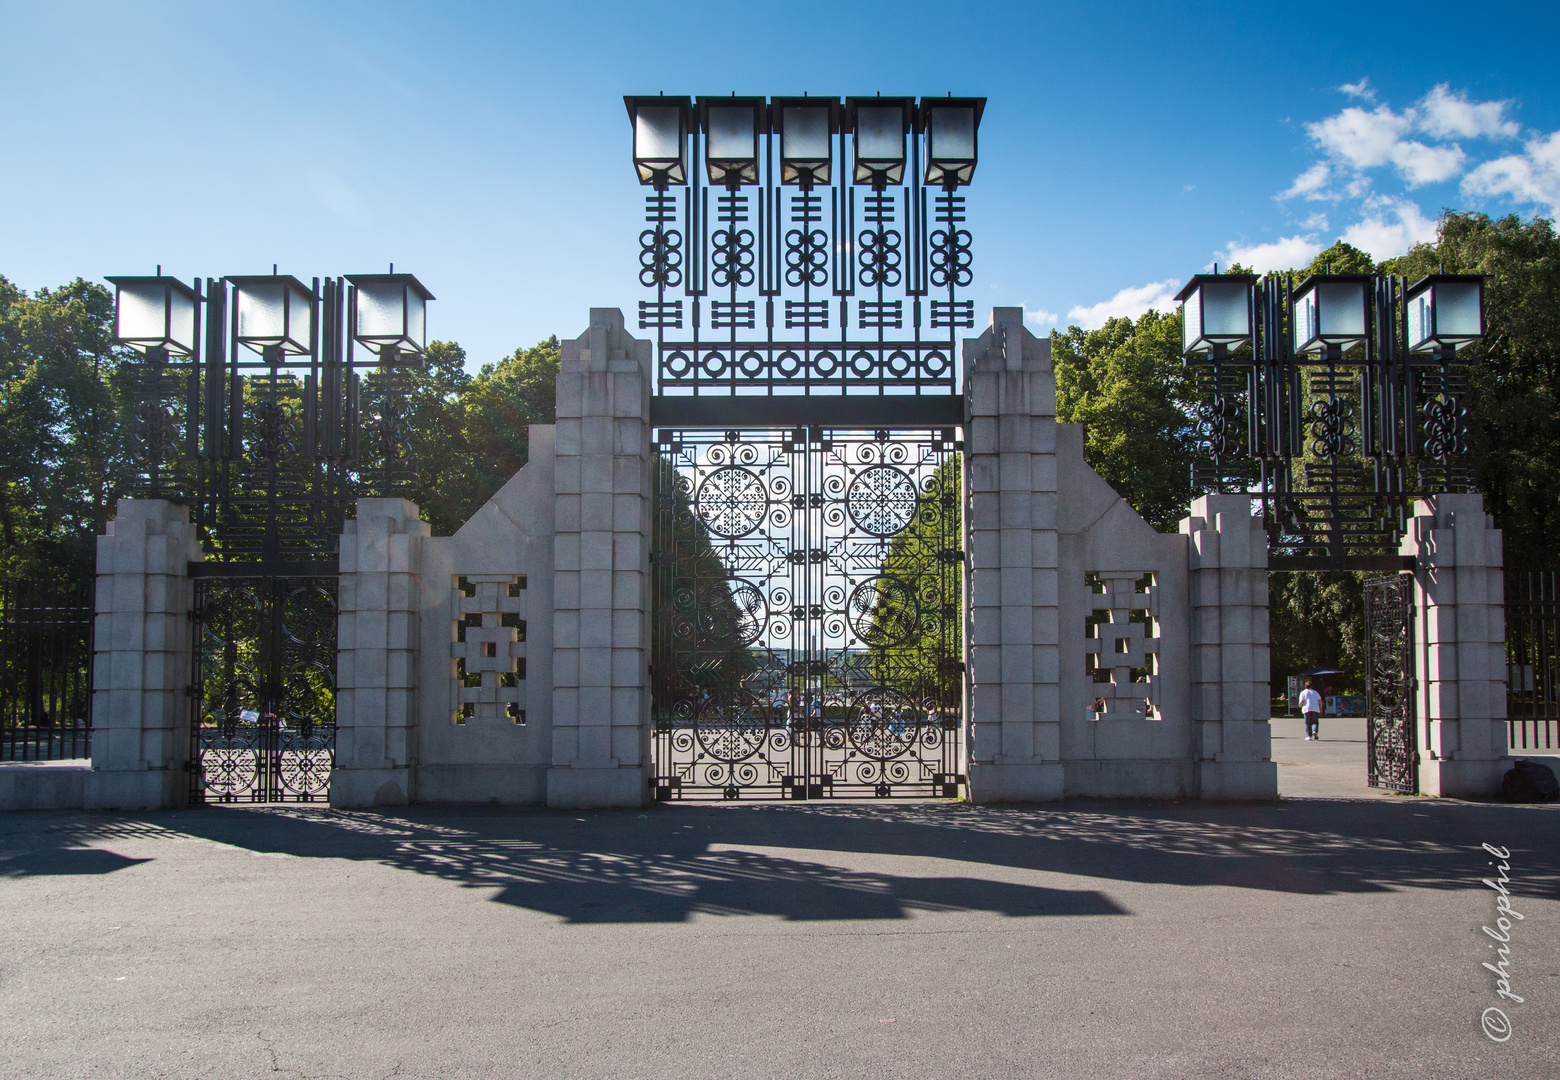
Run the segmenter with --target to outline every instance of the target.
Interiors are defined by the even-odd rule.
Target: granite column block
[[[618,309],[591,309],[591,327],[577,339],[563,343],[557,389],[559,428],[554,559],[553,757],[547,780],[547,804],[567,808],[639,806],[647,799],[650,770],[650,705],[648,675],[650,647],[649,568],[653,461],[649,420],[651,342],[630,337]]]
[[[88,809],[164,809],[187,803],[190,706],[187,690],[191,679],[193,583],[187,567],[203,557],[187,507],[162,499],[120,499],[114,519],[97,542],[96,622],[94,640],[92,771],[83,780],[83,802]]]

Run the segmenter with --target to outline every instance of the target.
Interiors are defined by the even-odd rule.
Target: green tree
[[[1438,271],[1486,274],[1487,336],[1467,352],[1473,363],[1468,399],[1471,449],[1479,489],[1505,538],[1506,565],[1518,569],[1551,569],[1560,564],[1560,376],[1560,241],[1552,221],[1539,218],[1525,223],[1514,215],[1496,220],[1479,213],[1447,212],[1439,220],[1436,244],[1419,244],[1403,256],[1383,264],[1383,271],[1406,275],[1410,280]]]
[[[555,379],[559,371],[560,347],[555,335],[529,348],[519,349],[496,364],[485,364],[460,395],[463,447],[469,455],[472,469],[469,516],[518,471],[526,462],[530,424],[554,424],[556,404]]]
[[[42,289],[33,297],[0,276],[0,539],[4,572],[26,576],[91,574],[97,534],[101,532],[127,471],[124,409],[127,383],[121,368],[126,354],[112,345],[113,300],[106,288],[78,279],[56,290]]]
[[[1192,499],[1191,468],[1196,456],[1196,427],[1190,411],[1191,378],[1180,356],[1181,320],[1179,312],[1164,314],[1150,310],[1135,321],[1116,317],[1097,330],[1085,331],[1075,326],[1052,334],[1052,360],[1056,376],[1058,421],[1084,424],[1084,459],[1135,509],[1160,531],[1174,531]]]
[[[951,459],[939,466],[918,498],[913,522],[893,538],[878,581],[871,616],[871,669],[875,680],[917,701],[940,696],[944,705],[954,705],[962,684],[955,665],[962,660],[962,629],[959,597],[963,567],[949,555],[961,547],[961,490],[959,460]]]

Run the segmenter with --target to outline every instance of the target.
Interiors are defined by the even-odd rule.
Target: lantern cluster
[[[687,184],[690,135],[703,134],[706,173],[711,184],[733,189],[760,183],[761,138],[769,134],[778,138],[781,183],[808,189],[831,182],[835,134],[851,137],[851,180],[878,190],[903,183],[908,159],[907,138],[919,137],[924,183],[950,191],[971,183],[977,160],[977,133],[985,103],[985,98],[858,97],[844,99],[793,97],[768,99],[753,97],[630,97],[624,98],[634,131],[634,163],[641,183],[660,189]]]
[[[1290,345],[1294,355],[1336,359],[1369,336],[1369,311],[1373,296],[1374,277],[1366,274],[1312,274],[1292,288],[1289,307]],[[1174,298],[1180,303],[1183,321],[1183,357],[1224,356],[1253,339],[1256,275],[1199,274],[1193,277]],[[1406,288],[1407,349],[1412,353],[1444,352],[1447,356],[1484,336],[1483,276],[1438,274],[1425,277]]]
[[[107,278],[116,288],[115,341],[149,356],[188,357],[196,354],[201,293],[175,278],[161,275]],[[270,356],[313,354],[317,344],[316,321],[320,299],[312,288],[293,276],[274,274],[259,276],[236,276],[225,279],[234,289],[236,340],[253,351]],[[412,274],[349,275],[346,280],[353,285],[350,328],[353,339],[368,351],[381,355],[388,349],[396,353],[422,354],[426,341],[426,302],[435,298]]]

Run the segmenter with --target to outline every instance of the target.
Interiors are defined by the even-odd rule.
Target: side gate
[[[1415,695],[1413,615],[1413,575],[1407,573],[1367,580],[1364,585],[1366,649],[1368,785],[1414,795],[1419,789]]]
[[[197,577],[195,584],[193,671],[191,685],[191,803],[326,801],[335,755],[337,577]]]

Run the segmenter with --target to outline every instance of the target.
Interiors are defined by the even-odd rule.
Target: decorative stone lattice
[[[1087,670],[1093,681],[1093,715],[1116,719],[1137,718],[1158,719],[1155,707],[1159,642],[1154,574],[1099,570],[1085,574],[1085,582],[1091,590],[1092,613],[1085,619],[1085,649]]]
[[[451,695],[451,723],[459,725],[474,719],[505,720],[513,724],[524,725],[525,631],[524,610],[525,578],[512,575],[469,575],[458,578],[452,596]]]

